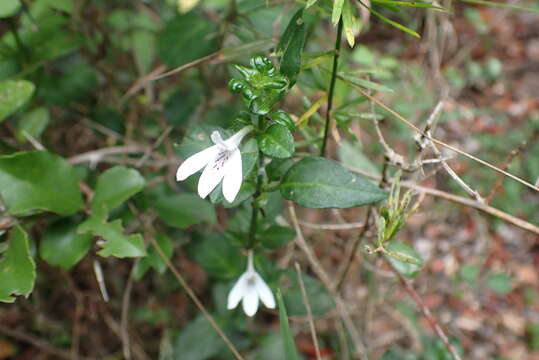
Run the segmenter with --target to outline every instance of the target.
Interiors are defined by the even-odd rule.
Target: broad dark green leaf
[[[244,265],[245,259],[229,242],[222,234],[212,233],[196,240],[189,250],[190,253],[195,260],[208,274],[219,279],[234,279],[241,275],[244,269]]]
[[[195,319],[190,322],[172,339],[169,354],[160,357],[161,360],[205,360],[214,358],[224,351],[224,344],[221,339],[205,317],[200,314]]]
[[[218,50],[218,46],[216,28],[213,23],[194,12],[179,15],[171,21],[167,23],[165,27],[158,37],[158,51],[163,62],[171,67],[177,67],[208,55]]]
[[[167,267],[165,262],[159,253],[152,244],[148,251],[148,255],[136,263],[133,273],[134,280],[140,280],[146,273],[150,268],[152,268],[161,275],[166,271]],[[161,234],[155,236],[155,239],[166,257],[169,259],[171,258],[173,251],[173,244],[171,240],[168,236]]]
[[[402,275],[411,278],[415,277],[418,273],[422,266],[423,262],[419,254],[409,245],[401,241],[393,240],[386,247],[387,251],[385,255],[398,272],[399,271]]]
[[[10,17],[16,14],[21,7],[21,3],[20,0],[3,0],[1,1],[0,2],[0,18],[5,18]]]
[[[275,250],[281,247],[294,239],[296,235],[296,233],[292,228],[275,225],[273,225],[261,232],[258,236],[260,243],[266,248]]]
[[[279,158],[288,158],[293,155],[295,148],[293,135],[287,127],[278,124],[274,124],[269,127],[264,134],[259,137],[259,147],[262,152],[270,157]]]
[[[77,232],[81,234],[90,233],[104,240],[99,243],[102,249],[97,253],[104,257],[113,256],[118,258],[131,257],[141,257],[147,255],[145,248],[143,237],[139,234],[129,235],[125,235],[121,220],[116,220],[112,222],[108,222],[103,217],[91,216],[77,228]]]
[[[192,225],[204,222],[210,224],[216,224],[216,214],[213,206],[208,202],[197,195],[190,193],[185,193],[158,198],[152,205],[158,213],[160,218],[169,226],[180,228],[186,228]]]
[[[82,198],[78,184],[78,178],[74,168],[61,157],[45,151],[36,151],[34,152],[24,152],[0,157],[0,193],[8,209],[9,213],[17,215],[26,213],[33,210],[42,210],[54,212],[63,215],[70,215],[82,209],[83,205]]]
[[[287,311],[284,303],[282,295],[279,289],[277,291],[277,299],[279,311],[279,319],[280,323],[281,335],[283,339],[284,347],[285,360],[300,360],[298,352],[289,326],[288,319]]]
[[[46,128],[50,121],[50,115],[48,109],[44,107],[39,107],[23,115],[18,125],[17,134],[17,140],[22,142],[23,141],[27,141],[29,136],[35,139],[39,139],[41,135]]]
[[[94,196],[92,200],[92,206],[93,211],[100,211],[104,208],[111,210],[124,202],[132,196],[140,191],[144,188],[145,181],[141,174],[136,169],[131,169],[121,166],[116,166],[109,169],[100,175],[98,179]]]
[[[91,247],[94,238],[89,234],[81,234],[77,233],[78,224],[68,219],[62,219],[48,226],[45,231],[40,242],[39,247],[40,257],[50,265],[59,267],[66,270],[74,266],[84,257]]]
[[[17,225],[10,230],[9,237],[9,245],[3,257],[0,261],[0,302],[6,302],[11,303],[15,301],[15,296],[18,295],[28,296],[32,290],[34,286],[36,276],[35,263],[30,253],[28,235],[21,227]]]
[[[286,199],[291,200],[302,206],[310,208],[347,208],[365,205],[377,202],[386,198],[388,194],[364,178],[349,171],[341,165],[334,161],[319,157],[306,157],[291,167],[285,175],[280,186],[281,195]]]
[[[34,84],[25,80],[7,80],[0,82],[0,122],[4,121],[9,116],[22,107],[33,95],[35,88]]]
[[[303,9],[300,9],[292,18],[285,31],[279,45],[282,52],[282,56],[280,64],[280,72],[289,78],[293,82],[301,70],[301,57],[305,41],[305,24],[302,19]]]

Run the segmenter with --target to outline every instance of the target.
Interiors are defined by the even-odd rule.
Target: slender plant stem
[[[328,100],[326,114],[326,118],[324,134],[323,140],[320,153],[321,157],[325,156],[327,142],[329,133],[331,118],[331,113],[333,102],[333,98],[335,85],[337,77],[338,61],[340,53],[342,34],[343,22],[341,17],[338,23],[336,40],[335,45],[335,51],[333,59],[333,65],[328,96]]]

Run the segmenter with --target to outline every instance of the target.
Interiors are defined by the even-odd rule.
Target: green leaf
[[[358,21],[353,11],[350,1],[346,1],[343,8],[342,12],[343,26],[344,32],[348,43],[350,47],[354,47],[355,41],[355,36],[359,31],[360,26]]]
[[[4,121],[9,116],[22,107],[33,95],[35,88],[34,84],[25,80],[7,80],[0,82],[0,122]]]
[[[418,34],[418,33],[413,30],[386,17],[377,11],[369,7],[366,8],[371,12],[371,13],[385,22],[393,26],[398,29],[418,38],[422,37]]]
[[[338,78],[343,81],[360,87],[383,92],[395,92],[390,88],[385,86],[374,82],[357,77],[342,74],[338,74]]]
[[[265,154],[271,157],[278,158],[288,158],[293,155],[295,148],[293,135],[287,127],[278,124],[274,124],[269,127],[264,134],[259,137],[259,144],[260,150]]]
[[[216,224],[216,215],[214,207],[209,203],[195,194],[189,193],[167,196],[159,198],[153,205],[162,220],[169,226],[180,228],[186,228],[192,225],[201,223]]]
[[[272,225],[261,233],[258,236],[260,243],[266,248],[274,250],[278,249],[294,239],[296,235],[296,233],[292,228],[275,225]]]
[[[0,263],[0,302],[6,302],[11,303],[15,301],[15,295],[19,295],[28,296],[32,290],[34,286],[36,276],[35,263],[30,253],[28,235],[19,225],[13,227],[9,234],[9,245]]]
[[[487,286],[492,290],[497,293],[503,295],[509,294],[512,290],[512,280],[510,276],[506,274],[502,273],[492,273],[487,276],[486,282]]]
[[[214,358],[219,354],[223,352],[224,347],[221,339],[205,317],[200,314],[193,320],[186,325],[172,341],[171,346],[171,354],[168,356],[160,356],[160,360],[205,360]]]
[[[122,166],[114,166],[103,173],[98,177],[96,188],[91,207],[93,211],[100,211],[104,208],[108,211],[123,203],[132,196],[140,191],[144,188],[145,181],[141,174],[136,169],[129,169]]]
[[[344,4],[344,1],[350,1],[348,0],[334,0],[332,14],[331,20],[334,26],[338,23],[341,17],[342,12]]]
[[[17,134],[17,140],[22,142],[28,140],[28,135],[36,139],[40,139],[39,138],[48,125],[50,121],[50,115],[48,109],[43,107],[39,107],[34,109],[23,116],[18,125]]]
[[[16,215],[23,214],[33,210],[44,210],[54,212],[63,215],[70,215],[82,209],[83,205],[82,198],[78,184],[78,177],[74,168],[61,157],[44,151],[16,153],[12,155],[0,156],[0,193],[10,213]]]
[[[423,261],[417,252],[409,245],[403,242],[392,240],[386,247],[386,251],[385,256],[395,268],[398,271],[403,275],[407,277],[412,278],[416,276],[421,268]]]
[[[283,339],[284,344],[284,348],[285,360],[300,360],[296,346],[289,326],[287,313],[285,305],[283,301],[282,295],[279,289],[277,291],[277,299],[279,311],[279,319],[280,323],[281,335]]]
[[[464,264],[460,269],[459,274],[461,279],[465,281],[469,284],[473,286],[476,285],[480,274],[480,270],[481,270],[479,266],[471,264]]]
[[[439,10],[446,10],[442,7],[433,5],[428,3],[418,2],[403,1],[389,0],[372,0],[372,3],[377,4],[383,4],[401,6],[411,7],[422,8],[427,8]]]
[[[78,234],[77,231],[78,224],[68,219],[62,219],[48,226],[45,231],[40,242],[39,251],[40,257],[50,265],[59,267],[65,270],[72,268],[84,257],[91,247],[93,240],[91,234]]]
[[[137,262],[134,269],[133,274],[134,279],[138,281],[143,277],[150,268],[153,268],[156,272],[160,274],[164,274],[167,268],[166,264],[157,250],[152,246],[148,251],[148,255]],[[171,240],[168,236],[161,234],[155,236],[155,239],[165,255],[169,260],[173,253],[173,244]]]
[[[500,2],[481,0],[460,0],[466,3],[478,4],[482,5],[493,6],[501,7],[510,9],[523,11],[536,13],[539,14],[539,9],[535,8],[524,7],[516,5]]]
[[[360,148],[360,144],[353,144],[345,140],[344,140],[339,143],[337,150],[338,157],[341,163],[347,167],[360,170],[365,171],[374,175],[380,175],[380,169],[369,160],[363,153]]]
[[[20,0],[3,0],[1,1],[0,2],[0,18],[6,18],[10,17],[14,15],[18,12],[21,7],[22,4],[21,4]]]
[[[302,18],[303,13],[303,9],[299,9],[290,21],[279,43],[277,52],[282,53],[280,65],[280,72],[293,81],[297,76],[301,69],[301,57],[305,40],[305,24]]]
[[[291,167],[285,175],[280,186],[281,195],[286,199],[291,200],[302,206],[310,208],[347,208],[365,205],[381,201],[387,197],[386,193],[359,175],[349,171],[341,165],[334,161],[319,157],[306,157]]]
[[[309,302],[310,302],[311,310],[314,316],[323,316],[336,306],[332,297],[326,290],[319,280],[302,272],[302,277]],[[307,316],[307,311],[304,304],[304,302],[296,272],[290,271],[288,276],[293,285],[292,289],[285,292],[284,295],[284,300],[287,306],[290,316]]]
[[[131,257],[141,257],[147,255],[145,248],[143,237],[139,234],[129,235],[124,235],[124,229],[120,220],[116,220],[112,222],[108,222],[103,218],[95,216],[91,216],[86,221],[79,225],[77,232],[81,234],[91,233],[95,236],[101,237],[104,241],[100,243],[101,249],[98,254],[104,257],[113,256],[118,258]]]
[[[306,8],[308,8],[314,5],[318,0],[308,0],[306,6]]]
[[[163,62],[171,67],[177,67],[208,55],[218,50],[218,38],[215,25],[213,23],[194,12],[190,12],[186,14],[179,15],[167,24],[159,36],[157,41],[158,51]]]
[[[190,253],[197,263],[210,275],[219,279],[235,279],[244,271],[244,257],[240,255],[237,249],[231,246],[228,240],[220,234],[216,233],[212,233],[200,239],[197,239],[189,250]]]

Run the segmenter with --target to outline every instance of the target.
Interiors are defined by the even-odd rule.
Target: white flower
[[[198,184],[198,193],[200,197],[204,198],[215,189],[218,184],[223,181],[222,191],[225,198],[228,202],[233,202],[240,189],[243,178],[241,154],[239,148],[241,141],[249,132],[253,130],[253,126],[246,126],[226,140],[223,140],[218,131],[214,131],[211,135],[211,139],[215,145],[205,149],[191,156],[183,162],[177,171],[176,177],[178,181],[182,181],[193,174],[204,168]]]
[[[275,300],[271,290],[259,274],[254,270],[253,261],[253,254],[251,249],[248,255],[248,263],[246,271],[241,276],[233,287],[228,296],[227,307],[230,310],[236,308],[241,300],[242,301],[243,309],[247,316],[253,316],[257,311],[260,299],[265,306],[269,308],[275,308]]]

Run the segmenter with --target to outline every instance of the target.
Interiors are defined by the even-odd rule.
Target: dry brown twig
[[[307,311],[307,315],[310,329],[311,335],[315,349],[316,356],[317,360],[322,360],[321,355],[317,337],[311,308],[305,287],[301,272],[300,266],[296,261],[295,266],[297,273],[299,283],[304,304]]]
[[[415,125],[398,113],[374,97],[369,94],[358,86],[350,84],[351,87],[393,115],[398,119],[403,122],[409,127],[418,133],[423,135],[432,142],[451,150],[474,161],[510,178],[535,191],[539,192],[539,187],[538,187],[523,179],[499,168],[487,162],[456,147],[448,144],[442,141],[432,137],[421,130]]]
[[[299,247],[305,254],[313,270],[333,298],[335,302],[337,310],[344,325],[350,336],[354,342],[356,355],[363,360],[369,359],[366,348],[361,338],[359,331],[355,325],[348,311],[345,303],[333,287],[332,282],[303,236],[295,211],[293,204],[289,203],[288,207],[290,216],[296,232],[296,242]]]

